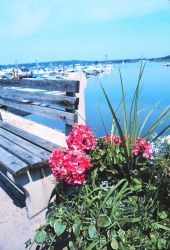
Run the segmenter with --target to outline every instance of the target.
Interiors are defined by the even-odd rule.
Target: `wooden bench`
[[[2,116],[0,116],[0,173],[5,176],[8,180],[14,184],[25,193],[25,200],[29,218],[32,218],[48,206],[49,199],[53,188],[54,188],[55,182],[52,177],[50,169],[48,165],[48,157],[52,150],[58,147],[57,145],[49,141],[45,140],[26,131],[16,127],[4,121]],[[46,117],[55,120],[59,120],[65,122],[65,134],[67,135],[71,130],[74,123],[78,121],[77,109],[79,111],[79,99],[77,95],[80,91],[80,81],[76,80],[8,80],[0,79],[0,102],[1,108],[14,108],[14,109]],[[33,92],[30,92],[27,88],[37,90]],[[45,91],[37,91],[41,89]]]

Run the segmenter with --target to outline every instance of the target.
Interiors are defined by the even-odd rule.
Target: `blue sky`
[[[0,2],[0,30],[1,34],[0,41],[0,64],[14,63],[17,59],[18,63],[30,62],[41,61],[68,60],[74,59],[95,60],[104,60],[106,53],[109,59],[147,57],[158,57],[170,54],[170,0],[48,0],[5,0]]]

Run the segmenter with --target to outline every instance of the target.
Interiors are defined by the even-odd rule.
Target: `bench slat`
[[[24,91],[13,89],[2,89],[0,92],[0,97],[10,99],[17,100],[22,102],[24,100],[28,100],[31,102],[40,102],[48,104],[58,105],[66,108],[77,109],[78,101],[78,100],[76,97],[60,96],[56,94],[46,94],[42,92],[34,92]]]
[[[27,132],[14,126],[7,123],[3,121],[0,121],[0,127],[3,128],[12,133],[19,136],[24,139],[32,143],[33,144],[37,145],[44,149],[49,151],[50,152],[54,149],[59,147],[57,145],[53,143],[41,138],[37,136]]]
[[[60,91],[67,92],[78,93],[79,91],[79,81],[73,80],[36,80],[24,79],[20,80],[14,79],[0,79],[0,86],[5,87],[12,87],[29,88],[42,89],[52,91]]]
[[[0,168],[1,166],[3,167],[9,171],[10,173],[14,174],[19,173],[23,171],[23,169],[27,168],[27,164],[10,153],[6,151],[6,150],[1,147],[0,148]]]
[[[32,144],[32,143],[27,141],[22,138],[21,138],[18,136],[17,136],[10,132],[2,128],[0,128],[0,135],[12,142],[16,142],[14,143],[32,153],[37,156],[41,159],[43,160],[47,160],[49,156],[50,152],[43,149],[36,145]],[[36,140],[35,141],[36,143]]]
[[[23,104],[23,103],[4,98],[0,98],[0,104],[9,107],[14,108],[18,110],[21,110],[26,112],[40,115],[54,120],[59,120],[63,121],[67,124],[72,125],[75,123],[75,119],[76,115],[73,113],[71,113],[59,110],[46,107],[44,107],[28,104]]]
[[[23,161],[29,165],[30,166],[34,165],[35,166],[43,165],[42,164],[42,159],[41,159],[32,153],[19,146],[13,142],[12,142],[0,135],[0,137],[1,147],[15,156],[19,159]],[[3,159],[2,160],[3,162]]]

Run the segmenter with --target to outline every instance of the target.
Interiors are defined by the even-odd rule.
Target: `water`
[[[106,129],[109,132],[111,128],[112,119],[111,114],[100,86],[100,81],[108,95],[113,107],[115,108],[119,105],[121,101],[121,96],[120,79],[118,67],[117,65],[113,70],[111,74],[105,76],[101,79],[92,78],[88,80],[88,84],[85,95],[86,97],[86,111],[87,123],[94,129],[95,129],[98,135],[102,135],[106,132],[103,128],[99,111],[100,110]],[[163,109],[169,104],[170,94],[170,67],[164,67],[162,63],[148,63],[145,68],[144,73],[141,84],[142,89],[139,101],[139,110],[143,110],[143,113],[141,115],[141,121],[142,121],[151,108],[159,101],[160,102],[157,108],[154,112],[145,129],[147,129],[154,121],[158,116]],[[123,64],[119,65],[122,75],[124,84],[125,92],[125,99],[128,111],[130,109],[130,105],[135,88],[136,87],[139,73],[140,66],[139,62],[135,64]],[[121,110],[119,109],[118,115]]]
[[[118,67],[120,67],[124,83],[125,93],[125,98],[127,105],[127,109],[130,110],[130,101],[133,95],[137,82],[140,67],[140,63],[136,63],[132,64],[123,64],[114,67],[110,75],[105,75],[101,78],[94,77],[88,78],[88,83],[85,92],[86,120],[87,122],[95,132],[97,136],[101,136],[105,134],[100,115],[100,111],[107,131],[108,133],[111,129],[112,117],[110,112],[100,85],[101,82],[103,86],[108,95],[113,107],[117,108],[121,101],[121,97],[120,80],[119,74]],[[163,109],[169,104],[170,94],[170,67],[164,67],[162,63],[147,63],[145,69],[144,74],[142,80],[142,89],[139,102],[139,110],[143,110],[141,117],[141,121],[153,106],[159,101],[160,102],[150,120],[146,126],[145,130],[151,125],[158,116]],[[50,120],[41,117],[30,115],[31,118],[49,126],[63,130],[64,126],[62,123]],[[118,116],[121,117],[119,113],[121,109],[119,108]],[[166,122],[166,126],[170,121],[170,120]],[[167,135],[170,131],[166,133]]]

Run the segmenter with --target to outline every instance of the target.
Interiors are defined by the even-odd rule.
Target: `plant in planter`
[[[27,245],[35,243],[40,249],[71,250],[75,249],[90,250],[100,250],[119,249],[123,250],[148,249],[166,249],[170,248],[169,237],[170,232],[169,223],[169,209],[168,207],[170,195],[169,191],[170,185],[169,170],[170,158],[169,147],[166,141],[161,141],[160,136],[170,127],[166,126],[158,135],[153,136],[154,130],[167,119],[169,108],[166,108],[152,125],[143,134],[143,129],[151,113],[146,117],[139,129],[137,128],[138,114],[137,116],[138,104],[138,100],[140,89],[140,81],[145,67],[141,67],[138,83],[132,102],[129,119],[127,119],[124,89],[121,74],[120,75],[122,91],[122,103],[123,129],[104,89],[102,88],[113,117],[114,127],[111,134],[97,139],[90,130],[89,126],[76,124],[68,137],[67,142],[68,148],[63,150],[53,152],[49,159],[49,164],[58,184],[55,189],[55,200],[50,204],[46,222],[36,231],[34,241]],[[118,133],[114,133],[115,129]]]

